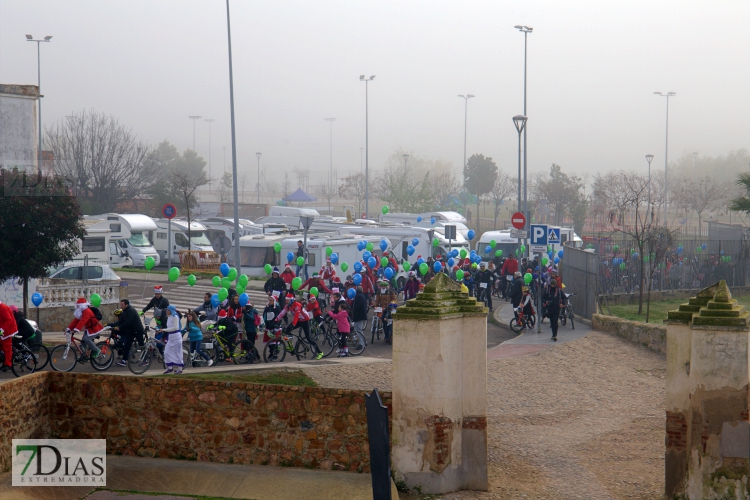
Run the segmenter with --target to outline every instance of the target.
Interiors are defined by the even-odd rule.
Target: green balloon
[[[188,282],[189,286],[193,286],[196,284],[197,280],[197,279],[194,274],[190,274],[187,279],[187,284]]]
[[[624,262],[620,264],[620,268],[624,270],[625,268],[626,270],[626,263]]]
[[[521,245],[520,249],[521,253],[525,253],[526,249],[525,245]]]
[[[95,307],[99,307],[101,304],[102,299],[100,295],[96,293],[93,293],[90,297],[90,301],[91,305]]]
[[[155,259],[153,257],[149,256],[145,259],[144,267],[145,265],[145,269],[150,270],[154,267],[155,263]]]
[[[459,281],[463,280],[464,276],[464,271],[460,269],[456,271],[456,277],[458,281]]]
[[[333,248],[329,246],[327,247],[326,248],[326,255],[330,257],[331,256],[333,252]]]
[[[411,265],[408,261],[404,261],[404,262],[402,265],[403,268],[405,272],[407,272],[411,269]]]
[[[270,275],[271,274],[273,269],[271,265],[269,264],[265,264],[264,269],[266,273],[266,274]],[[215,278],[217,278],[216,276]]]
[[[245,274],[241,274],[243,275],[240,275],[238,280],[238,284],[244,287],[246,287],[249,280],[248,276]]]
[[[232,280],[231,280],[227,277],[221,279],[221,286],[224,288],[229,289],[232,283]]]
[[[462,259],[467,257],[468,252],[465,250],[467,249],[462,248],[459,253],[459,254]]]
[[[236,287],[237,294],[240,295],[244,293],[245,293],[245,287],[241,285],[238,284]]]
[[[383,206],[381,210],[381,211],[384,215],[388,213],[389,211],[389,207],[387,206]]]
[[[302,279],[299,277],[295,277],[292,281],[292,287],[295,291],[299,289],[302,284]]]
[[[477,265],[475,261],[474,263],[471,264],[471,268],[473,269],[477,269]]]
[[[548,252],[552,250],[551,245],[547,245],[547,252]]]
[[[214,287],[218,287],[221,286],[221,277],[217,276],[214,276],[212,279],[212,284]],[[266,265],[269,267],[270,267],[270,265]]]
[[[345,272],[347,271],[349,266],[348,265],[346,262],[342,262],[344,263],[341,263],[341,269],[344,273]]]
[[[319,293],[319,291],[317,287],[311,287],[310,290],[310,294],[316,297],[318,297]]]
[[[527,286],[528,285],[532,282],[533,278],[532,274],[530,273],[526,273],[524,276],[524,282]]]
[[[419,270],[422,275],[426,275],[429,271],[429,268],[427,264],[423,262],[419,267]]]
[[[616,253],[619,249],[619,245],[614,245],[613,248]]]
[[[541,261],[543,266],[546,266],[548,264],[549,260],[547,257],[543,257]]]
[[[372,251],[374,247],[373,243],[369,242],[366,245],[366,250],[372,252]]]
[[[496,250],[495,252],[495,256],[497,257],[501,257],[503,253],[503,251],[501,250]]]
[[[232,281],[234,281],[237,277],[237,271],[235,268],[231,268],[229,272],[227,277]]]
[[[386,257],[382,257],[380,261],[382,267],[384,268],[388,266],[388,260]]]
[[[296,261],[297,265],[301,267],[302,266],[304,265],[305,261],[304,257],[300,256],[296,258]]]
[[[439,239],[437,238],[433,238],[432,242],[432,246],[435,247],[437,247],[439,244]]]
[[[218,290],[217,294],[220,301],[223,301],[227,299],[228,295],[228,289],[224,287],[223,287]]]
[[[495,248],[497,244],[495,240],[494,239],[490,241],[490,246],[493,250]]]
[[[177,267],[173,267],[169,270],[168,275],[169,281],[172,282],[176,281],[179,277],[180,275],[180,271]]]
[[[280,242],[276,242],[273,246],[274,250],[276,253],[280,253],[282,246]]]

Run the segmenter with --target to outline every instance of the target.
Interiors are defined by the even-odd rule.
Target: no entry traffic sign
[[[526,219],[523,213],[519,212],[515,212],[511,217],[511,222],[514,228],[518,229],[520,230],[524,228],[526,223]]]
[[[168,203],[163,206],[162,210],[162,214],[165,218],[170,219],[174,218],[177,214],[177,210],[175,206],[175,205]]]

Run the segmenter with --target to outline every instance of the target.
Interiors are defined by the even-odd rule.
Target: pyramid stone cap
[[[688,304],[680,304],[678,311],[669,311],[667,321],[671,323],[685,323],[697,328],[709,328],[713,327],[728,328],[738,328],[747,329],[750,324],[750,314],[732,298],[731,292],[724,279],[700,291],[695,298],[691,299]]]
[[[477,302],[475,298],[469,297],[467,292],[462,292],[460,284],[449,278],[446,274],[441,272],[436,275],[415,298],[408,301],[405,306],[399,307],[393,315],[394,319],[437,320],[451,317],[472,316],[486,316],[488,311],[483,304]]]

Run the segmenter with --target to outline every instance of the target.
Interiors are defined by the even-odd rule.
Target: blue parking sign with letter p
[[[530,227],[530,251],[534,253],[542,252],[546,251],[548,232],[548,225],[532,224]]]

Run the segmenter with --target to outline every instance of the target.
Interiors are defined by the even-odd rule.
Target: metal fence
[[[564,251],[564,262],[561,268],[561,275],[565,288],[565,293],[576,293],[575,297],[571,299],[573,304],[576,315],[590,319],[597,310],[597,302],[599,277],[598,273],[599,265],[599,257],[594,253],[570,247],[566,247]]]
[[[744,286],[748,284],[748,274],[750,263],[750,242],[746,236],[735,239],[678,238],[674,246],[667,251],[663,258],[655,261],[654,254],[649,255],[647,248],[644,253],[642,271],[640,253],[635,241],[631,238],[615,237],[585,238],[583,248],[595,252],[598,256],[598,294],[635,293],[642,285],[647,290],[650,282],[652,290],[669,290],[702,288],[723,279],[731,286]],[[568,251],[566,250],[566,266],[568,263]]]

